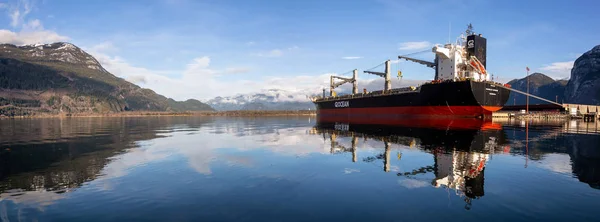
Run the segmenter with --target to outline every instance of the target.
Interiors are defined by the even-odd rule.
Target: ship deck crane
[[[354,69],[356,70],[353,70],[353,77],[351,78],[336,76],[330,76],[330,96],[334,96],[335,92],[334,93],[334,89],[346,83],[352,83],[353,85],[353,89],[352,94],[356,94],[358,93],[357,80],[358,70]],[[334,79],[338,79],[343,81],[335,83]]]
[[[385,91],[387,91],[391,89],[391,62],[392,61],[388,60],[384,63],[385,65],[385,72],[366,71],[364,71],[364,73],[376,75],[384,78],[385,80],[384,92]],[[379,67],[381,64],[376,67],[375,68]]]
[[[412,58],[405,56],[398,56],[398,59],[406,59],[404,60],[415,62],[426,66],[432,68],[436,69],[436,63],[423,60]]]

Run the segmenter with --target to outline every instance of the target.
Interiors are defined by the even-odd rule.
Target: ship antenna
[[[448,40],[448,44],[452,43],[451,42],[451,20],[449,23],[449,27]]]
[[[466,34],[468,36],[472,34],[473,34],[473,27],[471,23],[469,23],[467,27]]]

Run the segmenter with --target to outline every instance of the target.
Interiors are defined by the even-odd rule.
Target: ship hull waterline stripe
[[[475,117],[483,115],[491,115],[491,113],[499,110],[503,107],[500,106],[404,106],[400,107],[381,107],[359,108],[348,108],[326,109],[318,109],[318,115],[330,115],[328,114],[338,115],[342,114],[349,115],[373,115],[396,116],[418,116],[425,115],[456,116]]]

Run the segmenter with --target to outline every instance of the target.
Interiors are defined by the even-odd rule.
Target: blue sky
[[[556,78],[568,78],[572,62],[582,53],[600,43],[600,16],[597,16],[598,1],[513,1],[453,0],[431,1],[369,0],[344,1],[340,0],[264,1],[191,0],[83,1],[13,0],[0,2],[5,16],[0,17],[0,41],[17,44],[44,43],[59,41],[71,42],[96,56],[107,69],[117,75],[169,97],[207,99],[220,95],[254,92],[269,88],[279,88],[298,92],[317,91],[328,82],[328,73],[342,73],[356,68],[362,71],[399,55],[425,50],[435,43],[446,43],[450,32],[453,41],[462,33],[469,22],[473,24],[475,31],[488,38],[488,70],[502,81],[523,77],[525,66]],[[424,80],[433,78],[433,70],[414,63],[402,62],[394,67],[402,70],[406,80]],[[361,81],[371,81],[377,77],[360,74]],[[432,58],[431,54],[416,57]]]

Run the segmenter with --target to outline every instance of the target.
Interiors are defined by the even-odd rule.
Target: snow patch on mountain
[[[80,65],[87,68],[97,70],[108,73],[95,58],[78,47],[70,43],[62,42],[56,42],[58,43],[44,44],[33,44],[17,46],[10,44],[2,44],[1,52],[14,54],[11,56],[30,58],[37,58],[42,59],[45,61],[58,61],[68,63],[75,65]],[[14,49],[16,50],[9,50]]]

